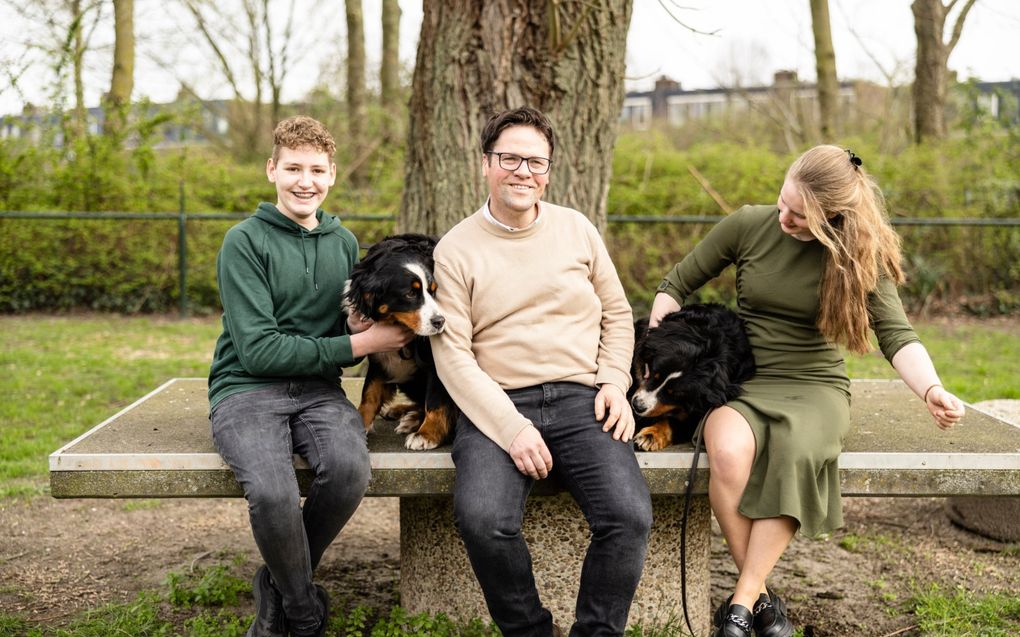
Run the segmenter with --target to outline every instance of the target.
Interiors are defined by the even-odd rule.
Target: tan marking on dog
[[[382,405],[392,399],[394,391],[392,386],[388,385],[380,378],[376,378],[369,382],[365,383],[361,399],[358,410],[362,418],[364,427],[366,431],[371,431],[373,426],[374,421]]]
[[[424,450],[436,448],[446,439],[450,428],[450,414],[447,408],[443,406],[427,412],[425,419],[416,433],[409,435],[405,441],[405,447],[412,450]]]
[[[640,430],[634,437],[635,443],[642,451],[655,451],[664,449],[672,444],[672,430],[667,420],[661,420],[650,426]]]

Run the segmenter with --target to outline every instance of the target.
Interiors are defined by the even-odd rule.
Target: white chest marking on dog
[[[386,352],[373,355],[376,361],[380,363],[393,383],[404,383],[409,381],[413,376],[417,368],[415,361],[407,359],[401,358],[398,352]]]
[[[644,407],[639,415],[649,412],[657,406],[659,402],[657,396],[667,382],[684,374],[681,370],[668,375],[658,386],[651,390],[646,389],[642,389],[636,392],[631,403]]]
[[[433,320],[438,317],[442,318],[437,302],[430,292],[429,287],[428,278],[425,271],[420,264],[414,263],[408,263],[404,267],[420,280],[423,297],[423,302],[422,306],[419,310],[419,323],[421,331],[420,334],[425,336],[437,334],[442,332],[445,325],[441,325],[439,328],[433,327]]]

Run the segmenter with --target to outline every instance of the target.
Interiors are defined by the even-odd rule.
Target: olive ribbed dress
[[[687,296],[732,264],[736,266],[737,311],[746,323],[757,366],[756,376],[744,384],[744,394],[727,404],[748,419],[756,440],[756,454],[750,477],[739,507],[741,513],[753,519],[786,515],[798,520],[803,535],[813,537],[843,526],[837,461],[849,423],[850,384],[839,349],[825,340],[815,325],[819,309],[819,287],[825,248],[818,240],[803,242],[781,231],[776,206],[744,206],[719,222],[687,256],[668,273],[658,289],[683,304]],[[904,345],[918,340],[906,317],[893,282],[883,277],[876,290],[869,295],[869,319],[887,361]]]

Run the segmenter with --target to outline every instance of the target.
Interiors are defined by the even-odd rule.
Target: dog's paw
[[[438,442],[433,441],[417,433],[411,433],[405,440],[405,447],[410,450],[427,450],[436,448],[438,446]]]
[[[634,437],[634,443],[637,448],[643,451],[657,451],[669,446],[670,441],[663,436],[657,434],[660,433],[651,427],[638,432]]]
[[[387,420],[398,420],[406,414],[415,410],[415,406],[413,403],[404,401],[398,397],[397,399],[387,402],[380,410],[379,416]]]
[[[395,431],[400,434],[408,434],[417,431],[420,427],[422,422],[421,415],[418,411],[408,411],[401,416],[398,424],[395,428]]]

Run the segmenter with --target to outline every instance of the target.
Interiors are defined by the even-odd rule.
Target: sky
[[[629,90],[649,90],[662,74],[689,88],[710,88],[725,84],[769,84],[775,70],[795,70],[804,81],[815,77],[809,0],[634,0],[626,57],[626,85]],[[909,82],[913,74],[914,37],[910,0],[829,0],[838,78]],[[228,97],[230,93],[210,66],[188,16],[164,0],[135,0],[138,38],[135,95],[159,102],[173,101],[184,78],[206,97]],[[979,0],[967,18],[962,37],[948,64],[963,79],[974,77],[996,82],[1020,76],[1020,0]],[[344,33],[342,0],[296,0],[310,20],[300,20],[303,47],[285,85],[284,100],[299,99],[326,76],[335,75],[343,57]],[[6,71],[0,74],[0,113],[19,112],[25,100],[45,105],[52,94],[52,63],[25,43],[45,41],[44,33],[20,20],[12,0],[0,0],[0,72],[34,56],[39,63],[19,81],[20,91],[11,90]],[[111,10],[107,7],[93,34],[93,51],[86,58],[86,102],[94,106],[109,83],[112,36]],[[400,57],[408,72],[413,67],[422,12],[422,0],[399,0],[402,9]],[[377,72],[381,34],[379,0],[363,0],[369,75]],[[276,0],[273,5],[281,9],[289,3]]]

